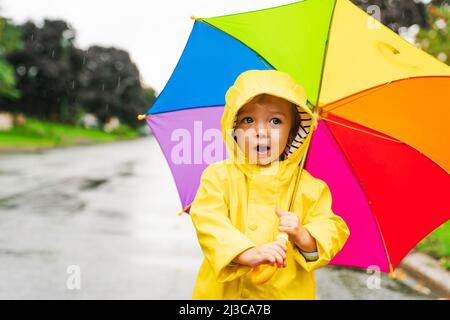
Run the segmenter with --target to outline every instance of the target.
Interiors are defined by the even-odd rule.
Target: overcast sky
[[[295,2],[295,0],[165,0],[158,1],[148,0],[22,0],[0,0],[1,15],[10,18],[17,23],[22,23],[29,19],[39,23],[45,18],[62,19],[68,22],[73,26],[77,33],[76,46],[85,49],[91,45],[114,46],[127,50],[130,54],[133,61],[138,65],[144,85],[153,86],[159,94],[169,78],[183,50],[193,25],[193,21],[189,16],[208,17],[260,9]]]

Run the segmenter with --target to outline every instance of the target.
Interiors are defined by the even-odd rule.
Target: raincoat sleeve
[[[210,166],[204,170],[202,174],[199,188],[190,209],[190,215],[196,230],[198,240],[205,257],[211,266],[216,276],[218,282],[222,282],[231,281],[250,271],[251,267],[231,262],[235,257],[244,251],[252,247],[256,246],[252,241],[233,225],[228,215],[228,207],[224,197],[222,182],[213,168]]]
[[[341,250],[350,234],[350,232],[344,220],[339,216],[333,213],[332,208],[332,198],[330,190],[327,184],[323,181],[319,179],[314,179],[314,185],[306,193],[302,195],[305,215],[302,221],[305,228],[316,241],[318,257],[312,260],[306,259],[304,255],[295,244],[294,247],[294,259],[307,271],[311,271],[325,265]]]

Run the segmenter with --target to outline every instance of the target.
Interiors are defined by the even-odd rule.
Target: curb
[[[413,286],[415,290],[419,291],[428,295],[433,294],[439,298],[450,299],[450,272],[447,271],[441,268],[438,261],[420,252],[412,252],[403,259],[397,270],[399,280],[411,287],[411,281],[408,281],[408,275],[415,279]]]

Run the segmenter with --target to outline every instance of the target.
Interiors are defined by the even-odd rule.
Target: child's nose
[[[257,126],[256,133],[257,137],[267,137],[268,135],[268,130],[267,125],[263,124],[261,124]]]

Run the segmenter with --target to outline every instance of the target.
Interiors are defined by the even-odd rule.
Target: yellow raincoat
[[[331,208],[332,200],[330,190],[325,182],[314,177],[303,168],[291,211],[297,214],[301,223],[316,240],[318,251],[318,259],[314,261],[307,261],[292,242],[288,242],[286,268],[278,269],[273,277],[261,286],[251,283],[249,275],[250,267],[230,262],[239,254],[249,248],[269,242],[275,241],[278,233],[278,218],[274,209],[288,210],[301,158],[305,151],[307,143],[303,143],[312,133],[311,127],[316,127],[317,121],[315,117],[306,105],[306,95],[303,87],[297,85],[289,75],[275,70],[250,70],[241,74],[226,94],[226,103],[221,121],[221,127],[229,158],[209,165],[202,173],[200,185],[190,209],[190,214],[204,256],[193,291],[192,299],[315,299],[315,286],[313,270],[325,265],[335,256],[345,243],[349,235],[349,230],[342,218],[334,214]],[[278,96],[296,104],[301,117],[301,125],[295,142],[285,148],[286,159],[274,162],[278,164],[267,168],[249,162],[235,141],[231,137],[239,108],[256,96],[263,93]]]

